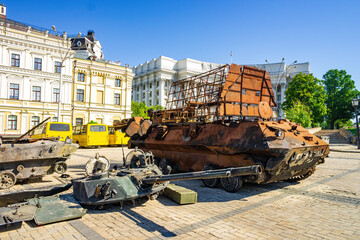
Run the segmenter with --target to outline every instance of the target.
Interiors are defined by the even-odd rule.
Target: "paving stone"
[[[246,185],[237,193],[228,193],[220,188],[210,189],[204,187],[201,181],[178,181],[176,184],[198,192],[198,204],[179,206],[163,196],[159,197],[157,201],[138,201],[136,207],[126,203],[122,211],[118,205],[108,209],[100,210],[89,210],[87,215],[80,219],[77,228],[72,225],[72,221],[50,224],[39,228],[32,222],[22,224],[20,229],[9,228],[9,232],[0,228],[0,239],[84,239],[92,233],[101,238],[112,239],[169,239],[169,237],[176,239],[325,239],[360,239],[360,185],[360,154],[341,152],[331,152],[325,163],[317,166],[317,170],[310,178],[298,183],[273,183],[265,185]],[[103,148],[101,149],[79,149],[68,162],[70,176],[78,176],[79,166],[84,166],[88,159],[97,152],[106,156],[114,162],[122,163],[121,148]],[[30,185],[15,185],[17,189],[45,186],[70,180],[63,180],[54,174],[45,177],[43,182],[34,182]]]

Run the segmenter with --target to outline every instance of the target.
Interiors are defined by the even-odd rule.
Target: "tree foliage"
[[[140,103],[132,101],[131,104],[132,116],[142,117],[146,119],[150,118],[149,117],[147,113],[149,109],[158,110],[163,110],[164,108],[160,105],[153,106],[149,107],[144,103],[146,102],[140,102]]]
[[[300,106],[304,105],[308,107],[308,111],[312,123],[319,123],[323,122],[324,117],[326,113],[325,98],[326,100],[326,93],[322,84],[320,80],[316,78],[311,74],[307,74],[299,73],[293,79],[290,83],[286,91],[285,90],[286,99],[283,104],[282,108],[283,108],[285,112],[290,112],[291,109],[300,104]],[[288,115],[285,116],[289,119]]]
[[[292,122],[299,123],[304,127],[308,127],[311,126],[312,121],[310,115],[310,109],[299,101],[298,101],[290,108],[286,110],[285,109],[286,117],[286,118],[292,121]]]
[[[355,82],[351,79],[351,75],[348,75],[345,70],[332,69],[327,72],[323,77],[323,81],[327,95],[326,100],[326,105],[328,110],[327,121],[332,129],[336,123],[345,123],[354,117],[354,108],[352,107],[351,100],[359,95],[359,91],[355,87]]]

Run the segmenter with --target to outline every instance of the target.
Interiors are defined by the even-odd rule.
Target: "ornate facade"
[[[50,117],[52,121],[68,122],[74,124],[85,124],[91,121],[102,122],[111,125],[113,121],[131,117],[131,84],[133,76],[132,69],[122,66],[118,63],[104,60],[100,42],[95,40],[94,31],[89,31],[88,35],[71,39],[64,32],[60,37],[53,31],[11,20],[6,18],[6,7],[1,4],[0,20],[0,134],[22,134],[33,126]],[[57,115],[60,90],[61,92],[61,107],[60,120]],[[61,65],[62,67],[62,89],[59,88]],[[71,54],[67,60],[62,59],[69,50]],[[83,46],[79,43],[75,40],[83,40]]]
[[[61,55],[65,53],[70,42],[65,32],[61,37],[50,33],[49,31],[27,25],[8,19],[5,15],[0,18],[0,118],[0,134],[18,134],[26,132],[32,126],[49,117],[56,121],[59,95],[59,64],[61,61]],[[71,118],[71,103],[72,65],[71,60],[66,60],[63,65],[63,82],[61,118],[59,121],[70,122]]]
[[[77,54],[74,56],[73,79],[73,83],[72,96],[73,104],[72,121],[73,125],[77,125],[88,122],[92,120],[101,123],[111,125],[113,121],[131,117],[131,85],[134,74],[130,68],[122,66],[118,63],[107,61],[102,59],[90,60],[82,54]]]

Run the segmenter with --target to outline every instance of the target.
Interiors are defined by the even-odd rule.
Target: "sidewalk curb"
[[[341,150],[333,149],[330,148],[329,150],[335,152],[340,152],[355,153],[360,153],[360,151],[345,150]]]

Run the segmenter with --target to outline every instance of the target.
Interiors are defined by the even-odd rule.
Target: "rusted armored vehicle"
[[[78,145],[71,143],[70,139],[64,143],[57,138],[45,139],[22,139],[25,135],[37,127],[35,127],[17,139],[13,141],[0,142],[0,189],[12,187],[17,181],[27,179],[31,177],[41,177],[56,172],[62,174],[67,170],[67,166],[65,162],[71,155],[74,152],[78,149]]]
[[[316,164],[328,155],[329,147],[324,141],[309,132],[300,125],[285,119],[275,120],[273,110],[276,106],[269,73],[264,70],[248,66],[243,66],[232,64],[223,66],[205,73],[181,80],[173,82],[168,98],[166,110],[155,111],[150,113],[151,121],[135,119],[128,122],[126,131],[131,137],[129,147],[137,147],[145,151],[151,151],[158,160],[160,167],[169,164],[176,170],[185,171],[195,171],[231,167],[240,167],[258,165],[262,168],[261,174],[257,175],[218,179],[204,180],[205,186],[214,187],[220,182],[226,191],[235,191],[241,187],[243,182],[267,183],[284,180],[296,180],[304,178],[312,174],[315,170]]]

